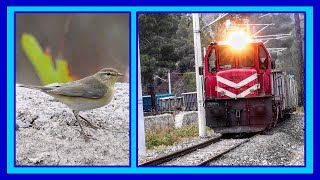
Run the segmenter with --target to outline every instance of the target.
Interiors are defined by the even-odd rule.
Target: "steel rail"
[[[220,137],[214,138],[196,145],[180,150],[164,156],[139,164],[138,166],[154,166],[162,164],[171,160],[175,158],[180,157],[184,155],[188,154],[192,152],[210,145],[217,142],[221,141],[221,135]]]
[[[226,154],[234,149],[247,142],[252,138],[250,138],[246,140],[234,146],[233,146],[230,148],[210,158],[204,161],[197,164],[196,166],[202,166],[207,164],[219,158],[225,154]]]

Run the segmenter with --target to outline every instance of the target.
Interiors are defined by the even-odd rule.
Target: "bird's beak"
[[[120,73],[116,74],[119,76],[124,76],[124,74]]]

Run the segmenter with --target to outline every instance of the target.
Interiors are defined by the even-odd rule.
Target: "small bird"
[[[18,86],[22,87],[39,90],[53,97],[73,110],[73,113],[76,118],[83,133],[86,138],[88,138],[81,125],[79,118],[80,117],[86,121],[91,126],[95,128],[90,122],[78,114],[80,111],[84,111],[102,107],[110,103],[113,98],[114,91],[116,82],[120,76],[125,76],[116,70],[111,68],[104,68],[95,74],[76,81],[70,82],[63,84],[43,86],[21,85]]]

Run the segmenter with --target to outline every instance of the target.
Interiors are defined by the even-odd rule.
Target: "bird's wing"
[[[91,79],[91,81],[81,81],[81,80],[68,83],[61,85],[61,86],[49,91],[47,91],[47,93],[52,94],[56,94],[60,95],[76,97],[93,98],[93,99],[103,97],[107,91],[107,87],[99,81],[95,79]]]
[[[19,84],[18,87],[22,87],[32,89],[45,91],[49,91],[57,87],[58,86],[39,86],[27,85]]]

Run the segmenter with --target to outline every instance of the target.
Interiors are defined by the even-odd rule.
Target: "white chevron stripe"
[[[217,87],[216,88],[217,92],[220,93],[222,91],[224,91],[225,95],[231,98],[241,98],[245,97],[249,94],[251,89],[255,90],[254,91],[258,89],[259,85],[257,84],[254,85],[241,93],[237,95],[223,88]]]
[[[225,95],[231,98],[236,98],[237,96],[237,95],[229,91],[219,87],[216,87],[216,91],[219,93],[222,91],[224,91]]]
[[[240,98],[241,98],[245,97],[249,94],[251,89],[255,90],[254,91],[258,89],[258,84],[256,84],[254,85],[241,93],[236,96]]]
[[[231,87],[238,89],[242,87],[252,81],[256,79],[257,79],[257,73],[254,74],[238,83],[235,83],[229,80],[219,76],[215,76],[217,77],[217,81],[218,81],[225,84],[230,86]]]

